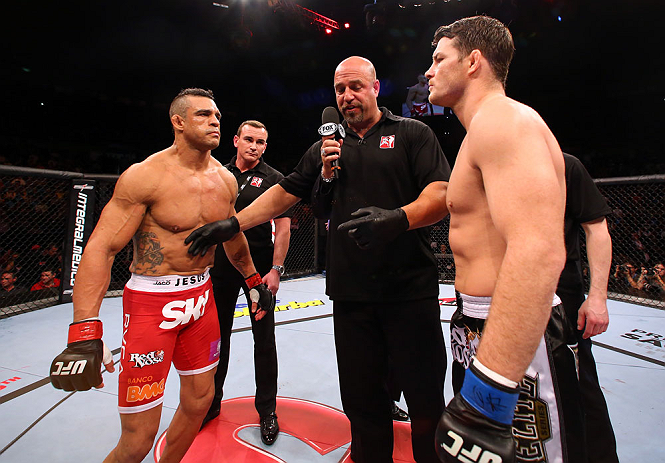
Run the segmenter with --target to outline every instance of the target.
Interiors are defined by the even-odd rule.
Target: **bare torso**
[[[410,88],[411,92],[413,92],[413,103],[422,103],[428,101],[429,92],[429,88],[427,84],[421,84],[419,83]]]
[[[193,169],[180,164],[170,149],[152,155],[142,163],[140,175],[134,175],[130,180],[143,182],[143,188],[149,188],[150,192],[143,201],[146,208],[144,216],[137,231],[133,237],[134,258],[129,271],[142,275],[193,274],[200,273],[214,263],[214,249],[202,256],[191,257],[183,241],[191,231],[207,223],[226,218],[233,214],[233,204],[236,192],[236,182],[234,176],[212,157],[206,167],[201,169]]]
[[[492,296],[506,251],[506,242],[497,228],[492,217],[482,170],[492,158],[492,153],[478,153],[476,147],[485,141],[478,142],[479,137],[488,137],[488,130],[473,130],[483,121],[473,121],[461,146],[451,175],[447,193],[447,203],[450,214],[449,243],[454,256],[456,269],[455,288],[462,293],[477,296]],[[504,97],[501,101],[496,101],[481,109],[477,117],[495,120],[487,125],[497,126],[496,119],[512,112],[511,117],[525,126],[539,145],[543,143],[550,158],[545,161],[555,163],[560,179],[563,179],[563,166],[561,158],[561,151],[555,138],[542,120],[532,109]],[[528,178],[501,178],[501,182],[529,182]],[[519,214],[519,204],[506,204],[496,201],[494,207],[514,207]],[[565,189],[565,185],[559,184],[560,189]],[[525,140],[523,145],[528,144],[530,140]]]

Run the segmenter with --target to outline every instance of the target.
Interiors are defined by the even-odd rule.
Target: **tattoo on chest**
[[[162,264],[164,260],[163,247],[161,246],[156,234],[151,232],[139,232],[136,234],[137,250],[137,258],[136,260],[138,265],[148,265],[147,271],[155,271],[156,267]]]

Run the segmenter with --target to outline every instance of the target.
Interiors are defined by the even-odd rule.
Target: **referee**
[[[263,161],[262,156],[266,149],[268,133],[264,124],[255,120],[247,120],[240,125],[233,140],[238,152],[225,167],[237,177],[238,191],[235,205],[236,211],[242,210],[267,190],[282,179],[283,175]],[[271,446],[280,430],[275,412],[277,389],[277,355],[274,330],[274,310],[259,320],[255,320],[254,314],[250,312],[254,345],[255,380],[256,385],[255,406],[260,418],[261,437],[264,444]],[[248,306],[251,306],[246,285],[242,276],[229,261],[222,246],[217,246],[214,267],[210,270],[220,326],[221,340],[220,360],[215,377],[215,397],[202,426],[219,415],[224,383],[228,369],[231,333],[236,305],[240,288],[244,290]],[[254,263],[264,282],[275,295],[278,291],[281,277],[284,273],[284,260],[289,246],[291,213],[288,211],[274,219],[275,231],[273,238],[271,222],[266,222],[245,231]]]

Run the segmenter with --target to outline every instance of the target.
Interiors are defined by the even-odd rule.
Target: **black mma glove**
[[[101,340],[103,330],[101,320],[86,320],[70,323],[67,348],[53,360],[50,372],[50,380],[55,388],[67,391],[86,391],[103,383],[101,374],[102,362],[107,363],[112,362],[112,355]]]
[[[435,436],[436,447],[439,459],[445,463],[455,463],[472,461],[498,463],[515,463],[515,442],[512,436],[512,421],[519,394],[519,386],[512,388],[500,384],[491,379],[476,368],[473,363],[466,371],[462,388],[453,398],[447,406],[439,422]]]
[[[371,249],[376,247],[381,244],[389,242],[393,240],[400,234],[409,229],[409,223],[406,214],[403,209],[399,208],[391,210],[382,209],[377,207],[372,206],[359,209],[351,214],[354,219],[344,222],[337,227],[337,231],[344,231],[348,230],[348,234],[356,243],[361,249]]]
[[[184,240],[185,245],[192,243],[188,250],[189,254],[196,255],[200,254],[204,256],[210,247],[220,244],[227,241],[240,232],[240,227],[236,216],[210,223],[198,228],[189,234],[189,236]]]
[[[271,292],[258,273],[255,273],[247,278],[245,282],[250,290],[249,293],[250,300],[258,305],[258,308],[267,312],[275,310],[274,309],[276,301],[275,295]]]

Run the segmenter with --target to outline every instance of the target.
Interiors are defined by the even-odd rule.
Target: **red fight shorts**
[[[216,308],[208,270],[201,274],[188,276],[173,275],[154,277],[133,274],[126,285],[123,296],[123,331],[119,377],[119,413],[138,413],[162,404],[166,379],[172,362],[179,375],[198,375],[216,367],[220,352],[220,334]]]
[[[412,104],[412,108],[411,112],[412,116],[423,116],[428,115],[428,103],[426,102],[419,103],[413,102]]]

